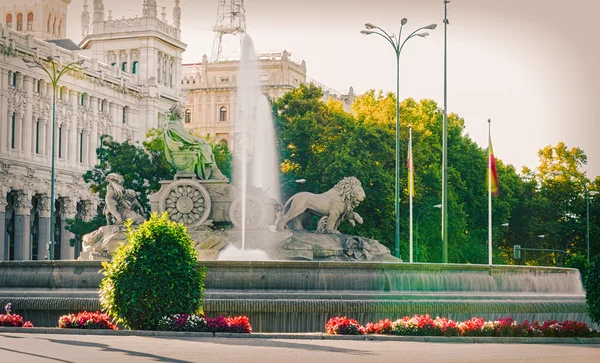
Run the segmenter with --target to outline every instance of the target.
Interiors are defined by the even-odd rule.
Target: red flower
[[[117,326],[113,324],[110,318],[107,314],[98,312],[90,313],[85,311],[76,315],[74,314],[65,315],[60,317],[58,323],[58,328],[68,328],[91,329],[105,329],[118,330]]]
[[[365,330],[356,320],[343,317],[334,317],[329,320],[326,325],[326,331],[328,334],[351,335],[360,335],[365,334]]]

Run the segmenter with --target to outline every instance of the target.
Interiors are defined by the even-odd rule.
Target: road
[[[280,339],[199,337],[165,337],[29,334],[0,332],[0,362],[101,362],[105,363],[126,362],[236,362],[250,363],[257,362],[309,363],[342,362],[378,363],[393,362],[454,362],[459,363],[482,362],[492,363],[509,362],[536,362],[543,363],[560,362],[593,363],[600,362],[600,345],[518,344],[429,343],[397,341],[377,341]]]

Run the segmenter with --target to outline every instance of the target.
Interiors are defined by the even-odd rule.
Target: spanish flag
[[[408,186],[409,196],[414,196],[414,169],[412,153],[412,127],[410,130],[409,136],[408,155],[407,159],[408,177]]]
[[[489,137],[489,152],[488,175],[488,186],[490,191],[493,196],[499,196],[499,189],[498,178],[497,167],[492,145],[491,138],[491,134]],[[491,177],[489,176],[491,172]]]

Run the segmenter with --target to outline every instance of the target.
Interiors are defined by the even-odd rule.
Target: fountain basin
[[[200,261],[207,269],[205,311],[208,316],[229,315],[248,315],[256,332],[308,332],[323,331],[326,321],[333,316],[348,316],[364,323],[385,318],[395,319],[406,315],[427,314],[459,320],[481,317],[488,319],[510,316],[519,321],[556,319],[582,321],[595,328],[586,313],[585,296],[578,270],[544,267],[365,262],[227,261]],[[36,326],[56,326],[59,315],[86,310],[96,310],[100,308],[97,296],[98,287],[102,278],[100,261],[6,261],[0,263],[0,306],[12,301],[13,309]]]

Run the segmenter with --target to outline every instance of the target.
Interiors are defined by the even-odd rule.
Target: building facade
[[[239,65],[239,61],[227,61],[209,62],[208,57],[204,56],[201,63],[183,64],[181,81],[183,90],[187,91],[185,114],[185,126],[198,135],[209,138],[212,142],[226,144],[233,150],[233,128],[236,118],[236,75]],[[345,110],[349,111],[355,97],[352,86],[347,94],[342,94],[307,77],[306,61],[297,62],[291,59],[291,53],[284,51],[279,53],[258,54],[258,62],[260,71],[259,78],[264,94],[272,100],[276,100],[302,83],[312,83],[322,88],[324,95],[323,100],[335,99],[342,102]]]
[[[80,242],[70,245],[73,235],[65,229],[65,220],[77,217],[87,221],[96,214],[99,202],[80,176],[97,163],[95,150],[107,134],[117,141],[142,140],[149,129],[161,126],[170,107],[181,100],[181,56],[186,46],[180,41],[180,15],[179,0],[175,0],[172,24],[167,23],[163,9],[162,19],[158,18],[156,0],[144,0],[142,17],[115,20],[105,16],[103,0],[94,0],[91,15],[86,2],[82,15],[82,42],[77,46],[64,38],[68,0],[20,0],[14,4],[0,5],[0,207],[0,260],[39,260],[47,258],[51,222],[55,227],[55,259],[72,259],[78,257]],[[22,59],[36,60],[49,67],[49,56],[59,69],[74,61],[83,61],[83,70],[64,73],[56,89],[55,156],[55,220],[50,220],[50,191],[52,128],[52,100],[53,88],[46,73],[40,69],[30,69]]]

